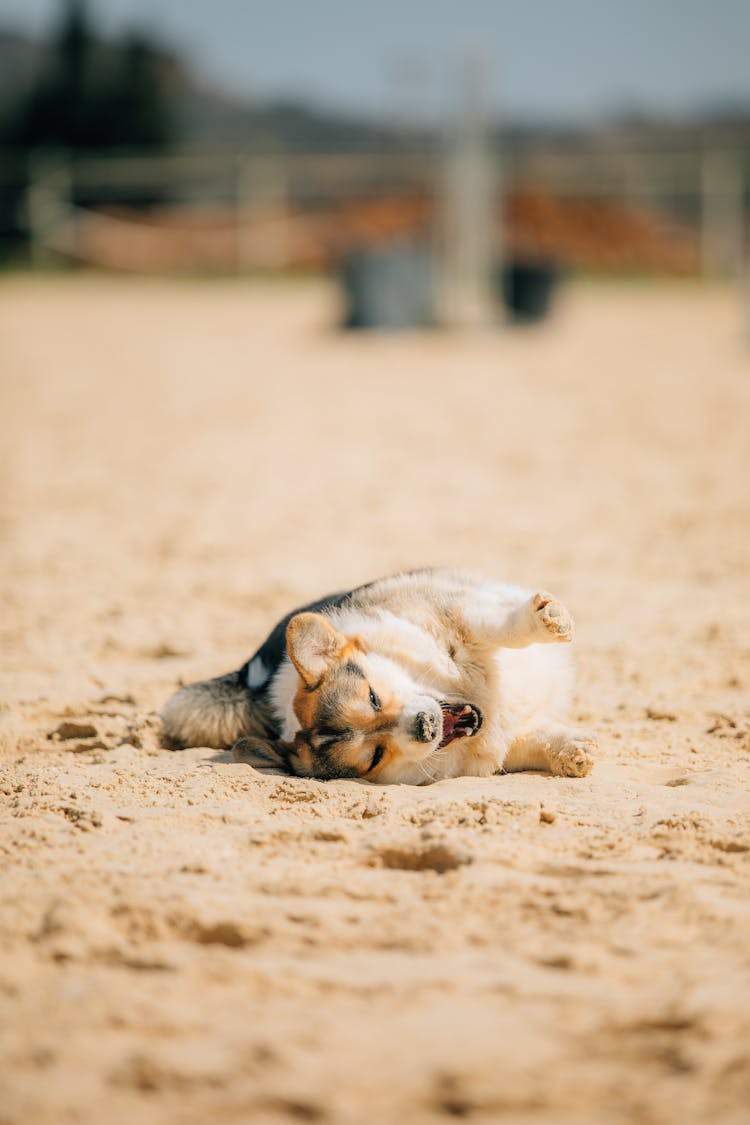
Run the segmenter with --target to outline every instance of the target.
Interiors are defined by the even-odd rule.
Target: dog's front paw
[[[573,620],[569,612],[564,605],[550,594],[545,592],[538,592],[531,598],[531,609],[537,631],[542,634],[542,639],[555,642],[568,643],[573,640],[574,629]]]
[[[584,777],[590,773],[594,765],[594,754],[597,748],[596,740],[592,737],[585,735],[577,735],[565,740],[550,760],[550,770],[554,775],[570,777]]]

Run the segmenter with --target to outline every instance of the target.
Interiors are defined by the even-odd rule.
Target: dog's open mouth
[[[482,724],[482,715],[478,708],[469,704],[449,704],[441,702],[443,725],[442,738],[438,748],[444,747],[457,738],[472,737],[478,732]]]

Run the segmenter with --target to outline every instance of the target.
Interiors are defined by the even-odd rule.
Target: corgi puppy
[[[395,575],[328,597],[286,615],[240,671],[183,687],[167,701],[162,713],[166,743],[174,747],[203,746],[233,748],[235,759],[260,768],[325,779],[348,777],[383,783],[422,784],[462,775],[482,775],[536,768],[564,776],[586,776],[593,766],[594,738],[566,724],[573,677],[569,646],[574,636],[571,615],[551,594],[531,591],[454,570],[422,570]]]

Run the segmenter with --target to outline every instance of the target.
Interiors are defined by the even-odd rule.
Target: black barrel
[[[505,306],[511,318],[519,322],[536,322],[542,320],[549,314],[555,289],[559,278],[559,271],[557,266],[549,262],[541,261],[535,262],[510,260],[501,270],[497,283]]]

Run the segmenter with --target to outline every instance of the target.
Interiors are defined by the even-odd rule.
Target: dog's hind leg
[[[593,736],[577,729],[560,724],[551,723],[517,737],[512,743],[502,764],[503,771],[510,772],[529,770],[545,770],[559,776],[584,777],[590,772],[594,764],[593,754],[596,750],[597,744]]]
[[[466,623],[471,633],[482,640],[498,647],[523,648],[536,643],[568,643],[572,641],[574,629],[572,617],[562,603],[547,592],[538,592],[530,596],[527,592],[513,587],[500,587],[484,586],[471,593],[464,609]]]

